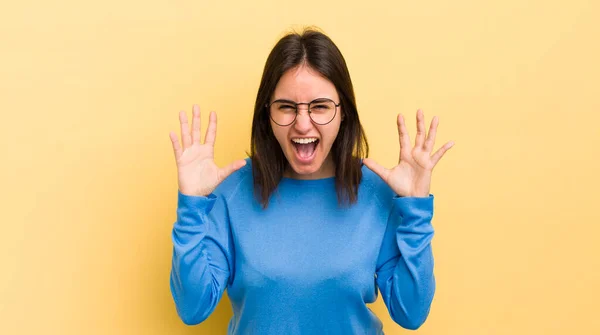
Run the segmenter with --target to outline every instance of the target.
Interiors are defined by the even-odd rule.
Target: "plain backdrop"
[[[428,126],[434,114],[441,118],[435,150],[450,139],[456,143],[433,171],[432,192],[436,197],[433,225],[437,231],[433,241],[437,290],[428,321],[414,334],[478,335],[483,334],[599,334],[600,267],[599,150],[600,2],[589,0],[555,1],[355,1],[104,1],[18,1],[3,3],[0,12],[0,137],[2,201],[0,240],[0,334],[224,334],[232,311],[226,294],[208,321],[188,328],[178,319],[168,286],[172,247],[170,234],[176,215],[177,176],[168,131],[179,131],[178,112],[200,104],[204,130],[210,109],[218,114],[216,160],[220,166],[243,157],[249,149],[252,112],[262,70],[270,49],[286,31],[314,24],[330,36],[345,56],[354,85],[360,117],[371,145],[371,157],[390,168],[398,159],[397,113],[403,113],[414,142],[416,109],[423,108]],[[370,308],[383,320],[386,334],[410,334],[392,321],[380,297]]]

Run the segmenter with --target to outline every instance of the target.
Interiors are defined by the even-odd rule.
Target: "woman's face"
[[[293,124],[286,126],[280,126],[271,119],[270,123],[274,134],[282,149],[290,167],[285,171],[284,176],[297,179],[316,179],[335,176],[335,165],[330,153],[331,148],[338,133],[342,117],[341,105],[339,106],[332,121],[324,125],[314,124],[308,114],[308,105],[298,105],[298,114]],[[333,100],[336,104],[340,103],[338,94],[333,83],[308,66],[303,64],[284,73],[277,84],[270,102],[281,99],[289,100],[298,103],[307,103],[319,98],[327,98]],[[310,143],[297,143],[299,142],[312,142]]]

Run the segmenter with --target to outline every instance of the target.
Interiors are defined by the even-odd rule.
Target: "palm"
[[[403,196],[425,197],[429,195],[431,182],[432,170],[447,150],[453,146],[454,142],[448,142],[433,155],[430,155],[434,145],[438,122],[438,118],[434,117],[430,127],[429,134],[426,139],[424,120],[423,111],[417,110],[417,134],[415,142],[415,146],[411,149],[410,144],[410,140],[403,117],[399,114],[398,121],[398,128],[400,147],[399,161],[397,165],[391,169],[386,169],[370,159],[363,160],[367,166],[381,177],[398,195]]]
[[[389,185],[395,185],[395,192],[401,195],[403,194],[408,195],[414,192],[410,191],[422,188],[428,188],[429,185],[425,185],[417,184],[415,181],[426,179],[426,171],[417,167],[412,164],[402,160],[397,166],[391,169],[386,181]]]
[[[206,188],[202,189],[197,189],[195,193],[201,194],[205,193],[210,194],[212,189],[214,189],[218,183],[218,176],[219,168],[214,162],[213,147],[210,145],[196,143],[184,151],[177,163],[179,174],[179,182],[183,184],[198,185],[202,185],[202,179],[204,179]]]

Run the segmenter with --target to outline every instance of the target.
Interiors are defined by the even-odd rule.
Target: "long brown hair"
[[[255,195],[264,208],[268,206],[269,198],[282,178],[288,163],[281,148],[272,131],[268,111],[265,107],[269,102],[279,80],[285,72],[305,63],[312,69],[318,72],[333,83],[339,95],[343,116],[339,131],[330,151],[335,165],[335,182],[339,205],[356,203],[358,192],[358,186],[362,178],[361,159],[368,155],[368,143],[358,116],[353,86],[346,63],[339,49],[328,36],[311,27],[304,29],[302,33],[292,32],[280,39],[270,52],[265,65],[255,104],[251,136],[251,155]]]

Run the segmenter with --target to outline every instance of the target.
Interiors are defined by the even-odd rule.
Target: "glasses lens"
[[[270,115],[273,121],[280,125],[287,125],[291,123],[295,120],[296,114],[296,109],[295,105],[289,102],[276,101],[271,104],[270,109]]]
[[[311,111],[310,116],[315,123],[321,124],[325,124],[330,122],[334,118],[335,114],[336,105],[332,100],[326,99],[319,99],[312,102],[309,107],[310,111]]]

